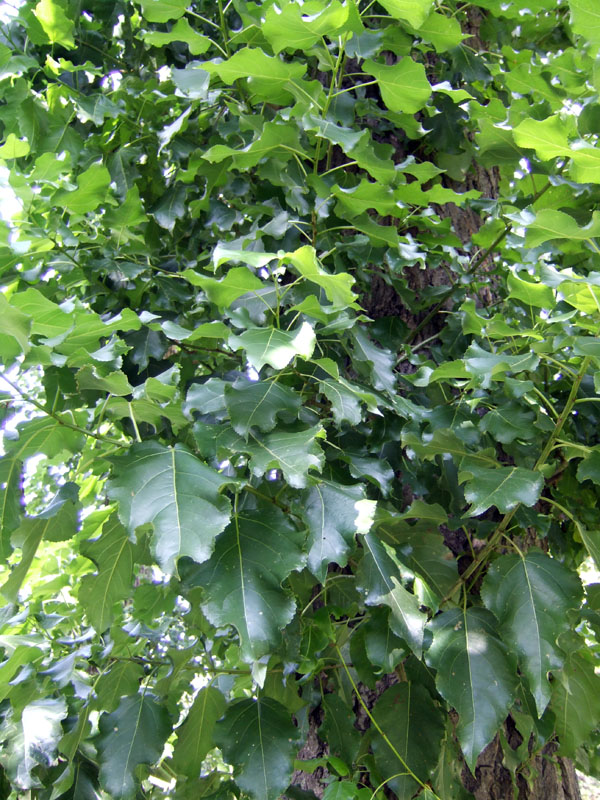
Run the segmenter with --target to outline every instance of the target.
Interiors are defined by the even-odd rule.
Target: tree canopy
[[[600,568],[600,104],[600,14],[596,0],[163,0],[29,0],[0,10],[0,180],[15,209],[0,222],[0,416],[4,428],[0,461],[0,732],[3,797],[62,798],[314,798],[301,777],[316,774],[324,800],[409,800],[462,800],[469,795],[460,776],[498,735],[515,782],[535,780],[532,760],[550,742],[588,774],[598,772],[600,584],[583,586],[578,573],[588,558]],[[304,758],[300,749],[311,735],[325,743],[317,757]],[[522,744],[508,743],[505,721],[509,716]]]

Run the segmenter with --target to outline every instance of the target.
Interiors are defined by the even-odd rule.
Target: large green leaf
[[[381,4],[390,15],[406,21],[415,28],[419,28],[428,16],[433,4],[432,0],[384,0]]]
[[[301,356],[306,359],[311,357],[316,343],[314,331],[308,322],[304,322],[299,329],[292,331],[286,331],[274,328],[251,328],[239,335],[229,337],[229,345],[235,350],[244,348],[249,364],[259,371],[266,363],[276,369],[282,369],[286,366],[297,356]]]
[[[407,591],[402,584],[402,566],[391,548],[387,547],[373,534],[367,534],[361,538],[364,552],[357,574],[357,588],[364,596],[364,600],[367,605],[387,605],[390,609],[390,626],[395,634],[406,641],[410,648],[420,657],[423,644],[423,637],[426,617],[420,610],[419,598]]]
[[[373,716],[379,725],[386,733],[394,749],[379,735],[374,735],[373,746],[376,764],[384,780],[389,780],[389,785],[400,800],[409,800],[414,794],[418,785],[414,779],[408,775],[398,776],[405,771],[406,764],[422,782],[428,781],[438,761],[440,744],[444,734],[444,723],[440,712],[425,687],[417,683],[403,682],[387,689],[378,699],[373,709]],[[402,758],[404,765],[398,756]]]
[[[132,537],[140,526],[151,522],[153,529],[153,550],[158,563],[166,573],[172,573],[180,556],[188,556],[199,562],[205,561],[211,555],[215,537],[225,528],[230,516],[230,502],[219,493],[230,481],[206,465],[181,445],[165,447],[154,441],[133,446],[127,455],[114,457],[115,473],[108,485],[108,495],[119,502],[119,516]]]
[[[539,212],[531,223],[527,226],[526,242],[528,246],[535,247],[548,241],[557,239],[588,240],[600,235],[600,212],[595,211],[592,215],[592,220],[582,228],[573,217],[566,213],[552,209],[544,209]]]
[[[582,654],[572,653],[562,669],[557,672],[553,683],[551,708],[555,715],[555,728],[560,742],[560,753],[568,757],[575,757],[577,749],[587,740],[591,732],[600,722],[600,679],[591,663]]]
[[[569,4],[571,12],[571,19],[573,31],[581,35],[594,44],[600,44],[600,12],[597,5],[594,0],[569,0]]]
[[[405,57],[398,63],[391,66],[377,63],[371,60],[364,61],[363,70],[372,75],[378,81],[383,99],[389,109],[393,111],[412,114],[417,112],[425,105],[431,94],[431,87],[427,79],[424,67],[409,57]]]
[[[328,299],[336,308],[343,309],[354,305],[356,297],[351,288],[355,281],[348,273],[334,274],[329,274],[319,264],[314,248],[306,246],[287,254],[286,258],[305,279],[322,287]]]
[[[113,514],[103,527],[101,535],[95,539],[84,542],[80,548],[82,554],[94,562],[97,568],[97,574],[83,576],[79,590],[79,599],[89,620],[96,630],[101,633],[112,624],[114,604],[130,596],[132,589],[133,568],[136,548],[129,538],[126,531],[119,521],[117,515]]]
[[[75,43],[73,37],[74,23],[65,12],[64,6],[56,0],[40,0],[35,7],[34,13],[51,43],[56,43],[67,48],[75,48]]]
[[[499,467],[492,469],[478,465],[474,467],[464,461],[460,476],[461,482],[468,481],[465,490],[465,499],[472,504],[469,510],[470,516],[476,516],[483,513],[491,506],[495,506],[500,512],[505,513],[511,510],[520,504],[529,507],[534,506],[540,496],[544,483],[541,473],[519,467]]]
[[[108,169],[100,164],[94,164],[79,176],[78,188],[72,191],[60,190],[55,193],[53,200],[56,204],[62,206],[68,211],[75,214],[83,214],[96,210],[100,204],[108,202],[114,204],[108,193],[111,178]]]
[[[345,566],[357,532],[359,511],[356,504],[365,498],[364,487],[360,484],[349,486],[322,481],[307,489],[302,496],[302,513],[308,524],[308,567],[320,582],[324,582],[327,571],[327,565],[331,562]]]
[[[302,551],[304,536],[276,506],[256,511],[242,511],[235,515],[230,525],[217,540],[214,554],[208,562],[189,571],[185,583],[191,586],[201,586],[206,594],[201,606],[210,622],[217,626],[233,625],[239,631],[242,658],[253,661],[272,651],[281,640],[281,631],[293,618],[296,602],[280,584],[292,571],[301,569],[306,559]]]
[[[172,725],[167,711],[148,693],[131,697],[124,697],[115,711],[101,715],[99,721],[99,733],[97,744],[100,766],[100,784],[112,798],[129,798],[135,795],[138,784],[135,773],[140,764],[154,764],[161,756],[164,743],[171,732]]]
[[[349,21],[351,3],[342,3],[338,0],[332,0],[332,2],[320,3],[314,6],[310,14],[304,14],[301,6],[291,2],[279,9],[271,5],[266,12],[262,32],[273,48],[274,52],[278,53],[285,49],[296,49],[307,50],[320,40],[323,34],[331,38],[350,30]]]
[[[150,22],[156,22],[163,23],[175,19],[179,19],[185,13],[188,3],[184,0],[139,0],[142,10],[143,16]]]
[[[248,78],[249,87],[252,94],[256,99],[272,103],[288,103],[292,98],[288,86],[289,82],[298,81],[302,78],[306,70],[305,64],[299,63],[288,63],[277,57],[271,57],[258,48],[245,47],[239,50],[230,58],[219,63],[206,62],[201,65],[204,69],[212,74],[217,73],[224,83],[232,83],[241,78]]]
[[[32,318],[9,304],[4,296],[0,292],[0,333],[2,337],[0,344],[0,359],[8,366],[19,356],[29,351],[30,346],[29,337],[32,326]]]
[[[495,619],[491,613],[483,609],[473,608],[466,610],[452,609],[441,614],[432,621],[430,628],[433,634],[433,642],[426,655],[427,663],[437,670],[436,685],[439,692],[450,705],[455,708],[459,716],[456,731],[467,763],[472,770],[479,754],[492,739],[502,724],[514,699],[518,680],[515,664],[503,642],[497,636]]]
[[[496,560],[487,572],[481,592],[485,605],[497,617],[504,640],[519,659],[520,668],[527,678],[540,716],[550,700],[551,688],[547,674],[562,667],[565,656],[557,644],[557,637],[569,627],[568,611],[581,603],[582,596],[581,585],[577,576],[553,558],[541,552],[529,551],[525,556],[505,555]]]
[[[238,434],[247,437],[254,425],[263,432],[271,431],[276,425],[278,416],[282,417],[289,416],[296,417],[301,403],[300,395],[290,388],[276,381],[246,381],[240,380],[234,384],[225,386],[224,395],[232,426]]]
[[[264,288],[264,283],[253,273],[245,267],[231,268],[223,279],[218,280],[210,276],[205,276],[192,270],[187,270],[183,273],[192,285],[202,287],[210,301],[223,308],[228,307],[238,298],[248,293]]]
[[[193,780],[197,780],[200,774],[202,763],[208,753],[214,746],[213,736],[215,724],[219,718],[223,716],[226,704],[222,693],[215,688],[209,686],[201,689],[197,695],[191,708],[184,722],[177,730],[177,737],[172,756],[174,768]]]
[[[236,782],[241,789],[257,800],[277,800],[287,787],[291,777],[294,757],[300,737],[299,730],[292,722],[290,716],[282,705],[269,698],[238,700],[228,707],[224,719],[216,725],[215,740],[229,763],[236,765],[235,776]]]

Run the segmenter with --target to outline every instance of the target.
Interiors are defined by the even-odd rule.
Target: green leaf
[[[301,405],[301,395],[278,381],[254,381],[240,380],[231,385],[226,383],[224,390],[225,401],[233,429],[240,435],[247,438],[251,430],[255,426],[263,432],[271,431],[277,425],[277,417],[296,417]]]
[[[509,297],[513,297],[520,300],[528,305],[549,310],[556,306],[556,301],[553,290],[549,287],[541,283],[521,279],[516,272],[509,272],[507,278],[507,283],[509,290]]]
[[[44,336],[49,339],[53,339],[63,336],[73,328],[73,315],[66,312],[57,304],[49,300],[37,289],[31,287],[16,294],[11,300],[11,306],[18,309],[24,314],[31,317],[31,334]]]
[[[351,276],[345,273],[331,275],[321,268],[313,247],[305,246],[293,252],[286,254],[286,260],[294,266],[301,276],[323,288],[328,299],[334,307],[341,310],[350,306],[355,307],[354,301],[356,297],[351,288],[355,281]]]
[[[540,496],[544,483],[543,477],[541,473],[518,467],[499,467],[492,469],[478,465],[475,471],[471,466],[464,465],[459,475],[459,482],[468,481],[465,491],[465,499],[472,504],[468,512],[470,516],[476,516],[483,513],[491,506],[495,506],[502,513],[506,513],[520,504],[529,507],[534,506]]]
[[[319,731],[319,735],[322,740],[327,742],[329,754],[342,759],[347,766],[352,767],[355,761],[360,745],[360,733],[354,726],[354,715],[351,708],[335,692],[323,696],[322,704],[325,716]]]
[[[62,5],[56,0],[40,0],[35,7],[34,12],[35,16],[46,34],[51,43],[55,43],[67,48],[75,48],[75,43],[73,37],[74,21],[68,18]]]
[[[147,43],[153,46],[159,47],[176,42],[183,42],[187,44],[191,54],[196,55],[204,53],[210,48],[211,44],[210,38],[200,34],[192,28],[187,19],[181,18],[174,24],[169,33],[154,31],[141,34],[140,37]],[[146,2],[143,6],[156,16],[157,10],[152,9],[150,3]],[[174,3],[175,6],[178,12],[178,4]]]
[[[194,456],[180,444],[170,449],[153,441],[133,446],[127,455],[114,457],[115,474],[108,484],[108,496],[119,502],[119,516],[132,537],[139,526],[149,523],[153,525],[152,544],[154,554],[162,570],[169,574],[175,569],[177,560],[185,554],[200,563],[210,557],[216,536],[224,529],[230,517],[230,502],[219,493],[229,481]],[[203,525],[199,527],[197,519],[203,519]]]
[[[383,779],[387,780],[400,800],[407,800],[413,796],[418,785],[411,776],[397,774],[405,772],[406,764],[423,783],[428,780],[438,761],[440,744],[444,734],[444,721],[425,686],[412,682],[404,682],[390,687],[378,698],[372,713],[380,728],[386,732],[389,744],[378,734],[374,734],[373,745],[375,761]],[[404,764],[399,760],[398,755],[402,758]]]
[[[218,163],[231,156],[234,168],[245,170],[257,164],[263,159],[270,156],[288,160],[295,153],[301,156],[305,155],[299,141],[299,131],[296,125],[281,123],[266,122],[263,129],[255,140],[242,149],[235,149],[225,145],[214,145],[203,154],[203,158],[212,163]]]
[[[132,697],[124,697],[114,712],[101,714],[99,722],[99,735],[96,741],[100,765],[100,785],[112,798],[129,798],[135,795],[139,783],[134,774],[139,765],[156,763],[161,756],[164,743],[171,732],[171,721],[167,712],[149,693]]]
[[[284,369],[297,355],[307,359],[311,357],[316,343],[316,338],[313,329],[309,323],[305,322],[296,331],[286,331],[274,328],[250,328],[242,334],[229,337],[229,346],[234,350],[244,349],[249,363],[259,372],[266,363],[276,369]]]
[[[260,477],[272,469],[280,469],[289,485],[295,488],[303,488],[307,485],[308,471],[314,468],[321,472],[324,460],[324,455],[316,440],[325,438],[325,432],[319,425],[305,430],[288,432],[277,430],[265,436],[257,436],[250,431],[249,442],[225,435],[218,440],[219,447],[226,447],[232,452],[240,451],[250,454],[250,467],[253,474]]]
[[[133,388],[129,383],[125,374],[120,371],[111,372],[106,375],[99,374],[96,368],[90,365],[82,368],[77,372],[76,377],[77,384],[80,390],[94,390],[108,393],[117,396],[125,396],[133,393]]]
[[[244,660],[253,661],[272,651],[281,642],[281,630],[293,619],[295,608],[294,600],[280,585],[292,571],[301,569],[306,561],[301,549],[305,537],[278,508],[256,510],[239,512],[224,533],[218,537],[212,558],[204,564],[193,569],[185,580],[190,585],[203,587],[206,599],[202,603],[203,610],[210,622],[217,626],[233,625],[238,631],[241,642],[241,653]]]
[[[210,301],[222,308],[227,308],[240,297],[250,292],[265,288],[265,283],[245,267],[237,267],[229,270],[224,278],[218,280],[209,276],[204,276],[190,269],[186,270],[183,275],[191,284],[202,288]]]
[[[95,690],[99,706],[105,711],[112,712],[119,706],[120,699],[125,696],[133,696],[138,694],[140,683],[144,676],[143,668],[138,664],[131,661],[116,661],[109,670],[101,675],[95,685]]]
[[[564,119],[558,115],[554,115],[542,120],[526,119],[513,129],[513,135],[516,142],[519,146],[534,149],[538,157],[544,161],[558,157],[571,156],[572,152],[569,146],[569,134],[572,138],[575,134],[575,125],[571,118]]]
[[[391,609],[390,626],[395,634],[406,641],[415,654],[420,658],[423,642],[423,638],[426,616],[419,610],[420,604],[416,596],[407,591],[402,584],[402,567],[392,549],[386,546],[373,534],[368,534],[361,538],[364,552],[357,575],[357,588],[364,596],[364,600],[367,605],[386,605]]]
[[[506,372],[518,373],[524,371],[534,370],[539,362],[539,358],[535,353],[531,352],[513,356],[502,353],[492,353],[483,349],[478,343],[474,343],[466,350],[464,362],[467,370],[470,374],[484,378],[484,389],[488,386],[491,378],[501,375]]]
[[[10,712],[8,720],[3,723],[0,735],[5,742],[1,759],[7,774],[19,790],[26,791],[40,785],[39,781],[32,771],[40,765],[47,768],[57,763],[57,745],[63,733],[61,722],[67,715],[67,706],[65,697],[36,699],[25,705],[17,722],[14,712]]]
[[[22,521],[23,505],[23,500],[21,488],[22,461],[17,458],[5,458],[0,459],[0,511],[1,559],[3,563],[11,551],[10,536],[12,532],[18,528]]]
[[[73,214],[85,214],[95,210],[103,203],[115,204],[108,192],[111,179],[108,169],[103,164],[94,164],[80,174],[78,180],[78,188],[72,191],[58,190],[53,197],[53,202]]]
[[[459,716],[456,732],[468,766],[473,769],[480,753],[492,739],[504,721],[515,696],[517,684],[516,667],[509,655],[506,647],[497,636],[494,617],[484,609],[472,608],[466,611],[454,609],[444,612],[435,618],[430,625],[433,636],[433,642],[426,655],[427,664],[437,670],[436,683],[437,689],[447,702],[456,709]]]
[[[377,531],[384,541],[394,547],[401,563],[422,580],[431,598],[427,598],[427,604],[435,607],[448,593],[457,582],[458,576],[456,561],[449,559],[449,549],[445,546],[443,538],[436,525],[426,522],[419,522],[412,526],[401,520],[392,518],[384,520],[377,525]]]
[[[348,422],[350,426],[359,424],[362,419],[362,414],[360,400],[356,393],[342,384],[341,382],[332,380],[324,380],[319,383],[319,387],[330,403],[333,416],[336,424],[340,425],[344,422]]]
[[[271,698],[237,700],[229,706],[222,721],[216,724],[215,741],[223,752],[226,761],[236,765],[235,779],[240,789],[258,800],[277,800],[288,786],[293,768],[293,760],[299,740],[299,730],[294,725],[284,707]]]
[[[427,18],[432,8],[433,0],[383,0],[381,4],[391,16],[398,18],[407,22],[413,27],[418,29]]]
[[[96,575],[86,575],[82,578],[78,594],[79,600],[90,622],[99,633],[103,632],[112,624],[115,603],[126,599],[131,595],[135,552],[135,548],[117,517],[114,513],[105,524],[99,537],[82,543],[80,549],[82,554],[94,562],[97,568]]]
[[[267,9],[262,27],[262,33],[271,45],[276,54],[285,49],[291,49],[308,50],[324,36],[332,38],[350,30],[348,26],[350,3],[343,4],[337,0],[333,0],[325,4],[320,4],[320,9],[308,14],[303,14],[303,8],[291,2],[280,9],[271,6]]]
[[[371,60],[364,61],[363,70],[374,77],[379,83],[382,98],[388,108],[393,111],[411,114],[416,113],[425,105],[431,94],[431,87],[427,79],[424,67],[409,57],[405,57],[398,63],[390,66],[377,63]],[[386,3],[382,4],[387,7]]]
[[[226,706],[225,699],[220,691],[215,688],[209,686],[201,689],[196,696],[195,700],[182,725],[177,728],[177,739],[174,746],[172,761],[174,768],[194,781],[199,778],[203,762],[207,754],[214,746],[213,739],[215,724],[223,715]]]
[[[17,357],[28,352],[30,348],[29,336],[31,331],[32,321],[30,317],[9,304],[2,293],[0,293],[0,358],[6,365],[10,365]]]
[[[582,482],[586,480],[590,480],[594,483],[600,485],[600,449],[592,448],[579,463],[576,475],[578,481]]]
[[[56,496],[45,511],[34,517],[25,517],[19,528],[12,533],[11,539],[13,546],[21,548],[22,552],[20,562],[12,569],[9,577],[0,588],[0,593],[11,602],[17,602],[19,590],[26,578],[39,546],[43,539],[50,541],[62,541],[70,538],[75,534],[77,527],[77,512],[75,504],[77,500],[78,488],[75,484],[67,483],[62,486]]]
[[[482,430],[491,434],[495,440],[503,444],[508,444],[518,439],[529,440],[535,437],[536,432],[532,425],[535,418],[534,412],[523,409],[517,402],[510,402],[498,406],[487,413],[481,421],[480,426]]]
[[[183,16],[189,4],[186,0],[138,0],[142,8],[142,13],[146,20],[152,22],[164,23],[174,19],[178,19]]]
[[[585,241],[600,235],[600,212],[594,211],[590,222],[581,228],[573,217],[561,211],[550,209],[544,209],[536,214],[535,220],[527,226],[526,243],[528,247],[535,247],[548,241],[559,239],[565,239]]]
[[[571,21],[573,32],[581,35],[593,44],[600,44],[600,12],[596,3],[592,0],[569,0],[569,5],[571,12]]]
[[[573,652],[568,659],[563,670],[556,673],[552,689],[552,702],[551,707],[555,715],[555,729],[559,739],[559,754],[573,758],[580,746],[588,740],[592,730],[598,726],[600,719],[600,678],[596,673],[593,665],[581,654]]]
[[[465,37],[461,30],[460,22],[454,17],[448,16],[436,11],[432,11],[424,22],[419,25],[416,33],[424,40],[430,42],[438,53],[445,52],[452,49],[460,44]]]
[[[520,668],[526,676],[540,717],[550,699],[551,689],[547,673],[562,668],[564,655],[557,644],[558,636],[569,628],[568,611],[579,606],[582,598],[581,585],[578,577],[557,561],[541,552],[531,550],[522,558],[517,555],[505,555],[496,560],[487,572],[481,592],[486,607],[494,613],[500,624],[500,630],[505,640],[518,657]]]
[[[285,62],[278,57],[270,57],[258,48],[245,47],[239,50],[230,58],[219,63],[209,62],[203,63],[202,68],[213,74],[217,74],[224,83],[231,84],[241,78],[247,78],[250,91],[254,99],[276,104],[280,103],[285,104],[292,100],[292,96],[288,88],[289,83],[299,81],[305,73],[306,68],[303,63]]]
[[[301,512],[308,525],[308,567],[320,582],[324,584],[328,564],[332,562],[342,567],[346,566],[349,553],[354,544],[354,538],[358,530],[359,509],[356,504],[365,499],[364,488],[361,484],[349,486],[322,481],[303,492]]]
[[[0,147],[0,159],[5,160],[19,158],[26,156],[30,153],[30,146],[28,141],[17,138],[14,133],[9,133],[4,143]]]

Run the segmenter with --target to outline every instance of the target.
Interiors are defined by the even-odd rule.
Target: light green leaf
[[[534,282],[530,280],[525,280],[519,277],[517,273],[510,271],[507,277],[507,283],[509,290],[509,296],[520,300],[528,305],[549,310],[553,308],[556,304],[556,300],[552,289],[539,282]]]
[[[292,3],[287,4],[280,9],[272,5],[267,10],[261,30],[276,54],[285,49],[306,50],[310,48],[324,36],[331,38],[350,30],[348,26],[350,2],[342,3],[337,0],[332,0],[326,4],[321,4],[321,10],[308,14],[303,12],[302,6]]]
[[[308,525],[307,547],[308,551],[308,567],[318,580],[324,583],[328,564],[332,562],[344,567],[347,563],[348,555],[354,544],[354,538],[358,530],[359,509],[356,504],[365,498],[364,486],[360,484],[347,486],[340,484],[321,481],[306,490],[302,496],[301,512]]]
[[[593,44],[600,45],[600,10],[594,0],[569,0],[569,4],[571,12],[571,20],[572,28],[574,32],[581,35]]]
[[[492,739],[504,721],[515,696],[518,680],[516,666],[510,657],[506,647],[497,637],[495,620],[492,614],[484,609],[472,608],[465,611],[455,608],[438,615],[429,625],[433,634],[433,642],[426,654],[427,663],[437,671],[436,680],[437,689],[451,707],[455,708],[459,716],[456,731],[467,764],[472,770],[480,753]]]
[[[240,78],[249,78],[248,83],[251,93],[255,99],[277,104],[290,102],[293,98],[287,86],[289,82],[300,81],[306,70],[305,64],[298,62],[285,62],[277,56],[271,57],[258,48],[244,47],[236,52],[232,57],[219,63],[205,62],[201,67],[212,74],[217,74],[225,84],[232,84]]]
[[[332,380],[324,380],[319,383],[320,389],[327,398],[331,404],[332,413],[336,424],[340,425],[344,422],[348,422],[349,425],[356,425],[361,422],[362,416],[360,400],[356,393],[344,386],[341,382]]]
[[[433,0],[382,0],[381,4],[391,16],[398,18],[407,22],[413,27],[418,29],[427,18],[432,8]]]
[[[204,53],[210,48],[211,44],[209,37],[200,34],[192,28],[187,19],[181,17],[175,24],[168,33],[156,31],[148,32],[139,35],[148,45],[159,47],[169,44],[175,41],[179,42],[183,42],[187,44],[191,54],[196,55]],[[150,2],[145,2],[145,7],[150,8]]]
[[[542,120],[538,120],[529,118],[524,120],[512,130],[516,144],[522,147],[534,149],[538,157],[543,160],[547,160],[559,157],[571,156],[572,152],[569,146],[569,138],[576,135],[575,123],[572,117],[563,118],[558,115],[554,115]]]
[[[11,305],[30,317],[31,317],[31,334],[39,335],[52,339],[62,336],[73,328],[73,315],[64,311],[59,305],[49,300],[37,289],[30,287],[24,291],[16,293],[11,299]]]
[[[0,294],[0,359],[7,365],[11,364],[17,357],[28,352],[30,348],[29,338],[32,327],[32,321],[31,317],[10,305],[1,291]]]
[[[188,0],[138,0],[142,8],[142,13],[147,21],[152,22],[164,23],[174,19],[178,19],[183,16],[189,4]]]
[[[600,485],[600,449],[593,448],[590,452],[586,453],[584,457],[579,463],[576,475],[578,481],[582,482],[586,480],[590,480],[594,483]]]
[[[281,630],[294,618],[295,601],[281,586],[282,581],[293,571],[303,568],[306,559],[302,551],[304,536],[277,507],[240,512],[222,535],[218,537],[213,555],[208,562],[188,570],[185,580],[187,586],[201,586],[204,591],[203,610],[210,622],[219,627],[233,624],[240,636],[242,658],[250,663],[273,651],[281,643]]]
[[[79,600],[90,622],[99,633],[103,633],[112,623],[115,603],[124,600],[132,594],[133,567],[136,549],[114,513],[109,520],[105,523],[101,534],[98,538],[81,543],[80,552],[95,563],[97,570],[95,575],[86,575],[82,578],[78,594]]]
[[[406,641],[418,658],[421,654],[426,617],[419,609],[420,604],[418,598],[406,590],[402,584],[402,566],[391,548],[387,547],[373,534],[367,534],[361,539],[364,552],[357,574],[357,588],[364,596],[364,600],[367,605],[386,605],[391,609],[390,626],[395,634]]]
[[[66,15],[64,7],[56,0],[40,0],[35,7],[34,13],[42,28],[50,41],[70,49],[75,47],[75,42],[73,36],[74,22]]]
[[[11,553],[10,534],[18,528],[21,523],[24,509],[21,482],[21,477],[23,465],[21,459],[3,457],[0,461],[0,559],[4,564],[6,557]]]
[[[530,247],[535,247],[548,241],[559,239],[566,239],[583,241],[600,236],[600,211],[593,211],[592,219],[585,227],[580,227],[573,217],[561,211],[550,209],[543,209],[536,214],[535,220],[527,226],[526,245]]]
[[[474,343],[466,350],[464,363],[468,372],[473,375],[483,378],[483,386],[488,387],[491,378],[502,375],[506,372],[517,373],[536,369],[540,358],[533,352],[529,351],[520,355],[509,355],[505,353],[493,353],[484,349],[478,343]]]
[[[474,469],[471,465],[467,466],[465,461],[458,476],[460,482],[468,481],[465,491],[465,499],[472,504],[468,512],[469,516],[478,516],[494,505],[502,513],[506,513],[520,504],[529,507],[534,506],[540,496],[544,483],[543,477],[541,473],[518,467],[498,467],[494,469],[478,466]]]
[[[357,327],[351,332],[355,343],[353,354],[357,362],[363,362],[370,376],[374,388],[378,390],[385,390],[395,395],[396,385],[396,377],[394,371],[396,359],[390,350],[380,348],[371,341],[362,327]]]
[[[183,69],[171,69],[171,79],[182,95],[192,100],[202,100],[206,99],[209,90],[210,76],[208,72],[196,66],[197,62],[191,62]],[[166,127],[161,134],[161,144],[164,148],[181,129],[188,116],[192,109],[182,115],[170,126]]]
[[[404,762],[421,781],[426,782],[438,761],[440,744],[444,734],[444,723],[440,711],[434,703],[429,692],[423,685],[413,682],[403,682],[389,688],[378,698],[372,713],[380,728],[387,733],[388,743],[378,734],[373,735],[373,748],[376,764],[381,774],[381,778],[389,781],[389,786],[400,800],[407,800],[414,796],[418,783],[408,775],[398,776],[405,770],[396,753],[400,755]],[[396,752],[392,751],[390,742]]]
[[[285,331],[273,328],[250,328],[242,334],[230,337],[228,343],[233,350],[244,349],[249,363],[259,372],[266,363],[276,369],[284,369],[297,355],[307,359],[311,357],[316,343],[316,338],[313,329],[309,323],[305,322],[296,331]]]
[[[67,483],[62,486],[54,499],[44,511],[35,517],[25,517],[19,528],[12,533],[11,539],[13,546],[21,548],[21,561],[13,567],[8,578],[0,588],[0,593],[11,602],[17,602],[20,589],[26,578],[39,546],[43,539],[50,541],[63,541],[69,539],[75,534],[77,527],[77,510],[75,504],[77,500],[78,488],[74,483]]]
[[[162,753],[164,743],[172,731],[172,724],[166,709],[157,703],[150,693],[132,697],[124,697],[114,712],[100,715],[99,726],[99,735],[96,741],[100,765],[100,785],[113,799],[128,798],[135,796],[139,781],[135,776],[136,768],[142,764],[152,764],[158,761]]]
[[[219,280],[209,276],[205,276],[191,269],[185,270],[182,274],[192,285],[201,287],[205,292],[209,300],[222,308],[227,308],[238,298],[250,292],[254,292],[265,287],[265,283],[246,267],[234,267],[229,270],[223,279]]]
[[[230,502],[219,493],[229,480],[210,468],[179,444],[172,448],[164,447],[154,440],[133,446],[127,455],[114,457],[115,474],[108,484],[108,496],[119,502],[119,516],[133,538],[139,526],[149,523],[153,525],[152,546],[158,563],[164,572],[171,573],[175,569],[178,558],[186,555],[201,563],[211,556],[215,537],[225,528],[230,516]],[[199,519],[203,520],[202,526],[197,525]]]
[[[215,739],[228,763],[235,764],[237,768],[234,774],[236,782],[241,789],[257,800],[277,800],[290,783],[293,767],[293,759],[299,745],[300,733],[283,706],[270,698],[239,700],[230,705],[222,722],[216,724]]]
[[[559,754],[572,758],[576,756],[578,748],[588,740],[592,730],[598,726],[600,719],[600,676],[595,672],[594,665],[581,654],[573,652],[568,659],[563,670],[557,672],[554,677],[551,707],[555,715],[555,728],[559,741]]]
[[[224,395],[232,426],[238,434],[247,438],[253,426],[264,432],[271,431],[276,425],[278,416],[296,417],[301,404],[301,396],[290,388],[276,381],[240,381],[231,385],[227,384],[224,388]]]
[[[174,746],[172,761],[174,768],[192,780],[198,780],[203,762],[207,754],[214,746],[213,736],[216,721],[223,716],[226,706],[225,699],[220,691],[215,688],[209,686],[201,689],[196,696],[195,700],[182,725],[177,728],[177,739]]]
[[[0,159],[6,160],[9,159],[21,158],[29,154],[30,150],[30,146],[27,141],[17,138],[14,133],[9,133],[4,143],[0,147]]]
[[[547,673],[562,668],[564,655],[557,644],[557,637],[570,627],[567,613],[570,609],[579,607],[582,599],[581,584],[577,576],[556,560],[541,552],[532,549],[522,558],[517,555],[503,555],[493,563],[486,574],[481,592],[482,598],[487,608],[494,613],[500,624],[500,632],[519,660],[520,669],[526,675],[540,717],[550,699],[551,689]]]
[[[124,396],[132,393],[133,389],[129,383],[125,374],[120,371],[111,372],[105,375],[99,374],[96,368],[90,365],[79,370],[76,375],[77,384],[81,390],[92,390],[104,392],[118,396]]]
[[[417,35],[426,41],[430,42],[438,53],[445,52],[452,49],[460,44],[467,34],[462,34],[460,23],[455,17],[448,16],[434,10],[416,30]]]
[[[84,214],[95,210],[103,203],[114,204],[114,200],[108,194],[111,178],[108,170],[103,164],[94,164],[78,176],[78,189],[70,191],[60,189],[53,195],[53,203],[74,214]]]
[[[409,57],[404,57],[399,63],[390,66],[369,60],[365,61],[363,65],[363,70],[374,77],[379,83],[382,98],[388,108],[393,111],[411,114],[416,113],[425,105],[431,94],[431,87],[427,79],[424,67]]]
[[[286,254],[286,258],[305,279],[322,287],[329,301],[337,308],[341,310],[350,306],[356,307],[354,301],[356,297],[351,288],[355,282],[354,278],[347,273],[329,274],[321,267],[313,247],[305,246],[293,252]]]

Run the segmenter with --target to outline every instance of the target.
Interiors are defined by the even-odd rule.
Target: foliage
[[[382,798],[387,785],[400,797],[465,797],[458,775],[463,759],[471,769],[510,713],[526,744],[512,768],[527,776],[529,759],[557,734],[560,750],[588,773],[598,774],[600,592],[596,584],[581,588],[577,570],[589,556],[600,566],[600,247],[598,122],[600,20],[595,0],[373,0],[267,0],[259,4],[245,0],[27,0],[3,18],[0,37],[0,176],[19,208],[0,224],[0,345],[3,436],[0,476],[1,595],[0,752],[5,793],[43,798],[242,797],[276,800],[299,772],[325,768],[326,800]],[[298,751],[315,721],[328,747],[317,760],[298,761]]]

